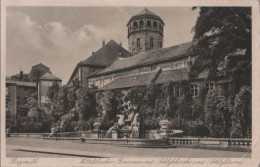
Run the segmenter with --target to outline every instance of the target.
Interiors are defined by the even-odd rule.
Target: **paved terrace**
[[[212,150],[189,148],[144,148],[124,147],[116,145],[106,144],[96,144],[82,143],[78,141],[62,141],[48,140],[32,138],[14,138],[6,138],[6,156],[9,157],[78,157],[101,158],[127,158],[156,157],[170,157],[193,158],[250,158],[252,153],[230,151]]]

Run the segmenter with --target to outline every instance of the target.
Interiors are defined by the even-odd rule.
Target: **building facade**
[[[6,101],[5,105],[6,115],[6,128],[10,128],[16,124],[17,118],[22,117],[27,117],[29,109],[27,103],[29,97],[36,96],[38,101],[39,105],[46,102],[47,100],[48,89],[51,87],[54,82],[58,82],[59,85],[61,85],[61,79],[58,78],[51,74],[50,68],[40,63],[32,67],[32,68],[29,74],[24,74],[22,70],[20,73],[6,78]]]

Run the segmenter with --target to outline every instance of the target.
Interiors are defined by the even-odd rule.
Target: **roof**
[[[37,64],[31,67],[34,68],[43,68],[49,70],[51,69],[45,65],[41,63],[40,63],[38,64]]]
[[[20,77],[20,73],[16,74],[15,74],[10,77]],[[30,74],[23,73],[23,76],[28,76]]]
[[[69,83],[73,78],[73,77],[77,71],[77,70],[79,67],[80,66],[94,66],[102,68],[104,68],[111,65],[113,62],[120,58],[124,58],[132,56],[132,53],[131,53],[124,49],[121,45],[117,44],[114,40],[110,40],[110,41],[97,51],[92,53],[92,55],[85,60],[78,63],[73,72],[69,80]],[[121,51],[121,56],[120,54]]]
[[[42,76],[48,72],[51,73],[50,68],[41,63],[38,64],[33,66],[32,66],[31,70],[28,76],[30,81],[34,81],[32,82],[36,81]]]
[[[61,81],[61,79],[48,72],[46,73],[42,76],[38,79],[40,80],[48,80],[57,81]]]
[[[153,80],[157,73],[158,72],[152,72],[154,73],[150,73],[138,75],[125,77],[120,78],[116,79],[110,83],[99,89],[100,90],[112,89],[125,88],[140,86],[149,85]]]
[[[177,82],[185,80],[188,80],[188,74],[189,70],[188,68],[184,68],[182,69],[178,69],[166,71],[162,71],[160,70],[156,72],[149,73],[138,75],[125,77],[119,78],[115,80],[101,88],[99,90],[115,89],[124,88],[134,87],[148,85],[152,83],[152,82],[156,84],[166,83],[173,82]]]
[[[36,87],[37,86],[36,82],[29,82],[21,81],[13,80],[9,78],[6,78],[6,84],[12,84],[21,86]]]
[[[192,48],[192,42],[187,42],[189,43],[185,43],[166,48],[159,49],[147,52],[140,53],[130,57],[116,61],[110,66],[99,72],[91,75],[89,76],[91,77],[114,72],[133,68],[147,65],[154,64],[161,62],[168,61],[173,59],[182,58],[186,56],[189,56],[194,54],[192,51],[191,46]]]
[[[167,71],[163,71],[158,77],[155,82],[155,84],[165,83],[172,82],[177,82],[185,80],[186,80],[190,79],[188,77],[189,69],[187,68],[182,68],[184,69],[179,69]]]
[[[163,20],[157,15],[152,12],[145,7],[144,9],[135,15],[131,17],[128,23],[127,24],[128,26],[130,22],[135,19],[146,18],[158,19],[158,20],[162,21],[163,25],[164,24]]]
[[[121,45],[117,44],[114,40],[110,40],[110,41],[97,51],[92,53],[92,55],[85,60],[80,62],[80,64],[84,65],[85,64],[101,66],[108,66],[112,64],[118,57],[122,57],[124,58],[132,56],[132,53],[131,53],[124,49]],[[121,56],[120,54],[121,51]]]

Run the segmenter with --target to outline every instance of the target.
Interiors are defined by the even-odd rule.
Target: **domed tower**
[[[163,33],[164,23],[162,19],[158,16],[146,8],[145,9],[130,18],[129,22],[127,23],[128,31],[128,41],[129,51],[134,54],[145,52],[161,48],[163,47]]]

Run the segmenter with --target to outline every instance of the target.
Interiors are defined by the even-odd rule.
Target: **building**
[[[130,18],[129,22],[127,23],[128,31],[128,41],[129,51],[134,54],[151,51],[152,50],[158,49],[163,47],[163,35],[164,23],[162,19],[158,16],[146,8],[145,9]]]
[[[38,79],[38,103],[41,104],[46,103],[48,100],[48,92],[49,88],[53,85],[54,82],[57,82],[60,87],[61,85],[61,81],[63,81],[59,78],[55,76],[48,72],[46,73]]]
[[[51,74],[50,68],[40,63],[32,67],[32,68],[30,72],[31,73],[25,74],[21,70],[19,74],[16,74],[6,78],[6,102],[5,106],[6,110],[6,128],[10,128],[13,124],[16,124],[16,121],[18,117],[26,117],[29,109],[27,104],[28,100],[28,98],[38,93],[38,97],[37,99],[39,104],[45,103],[48,100],[46,99],[49,87],[55,82],[58,82],[59,85],[61,85],[61,79],[58,78]]]
[[[121,59],[119,59],[109,66],[101,70],[86,76],[88,79],[88,83],[89,87],[96,87],[101,91],[111,89],[127,89],[133,87],[148,85],[152,83],[158,84],[167,83],[174,83],[174,96],[179,97],[183,94],[179,83],[182,81],[189,80],[188,75],[190,67],[196,58],[196,54],[193,52],[192,47],[193,43],[189,42],[165,48],[163,48],[163,29],[165,24],[161,18],[146,8],[132,17],[130,19],[127,24],[128,32],[128,37],[129,51],[134,54],[133,56]],[[190,86],[193,97],[198,94],[198,88],[197,81],[206,77],[207,73],[203,72],[198,77]],[[210,88],[213,88],[214,83],[208,83]]]
[[[119,59],[124,58],[130,57],[133,55],[125,49],[123,48],[121,44],[117,44],[114,40],[111,40],[106,44],[104,40],[102,46],[98,51],[92,53],[92,55],[85,60],[78,63],[75,68],[68,82],[69,84],[74,80],[79,80],[81,84],[81,86],[86,87],[90,86],[88,84],[87,76],[95,72],[99,71],[108,67],[115,61]]]

